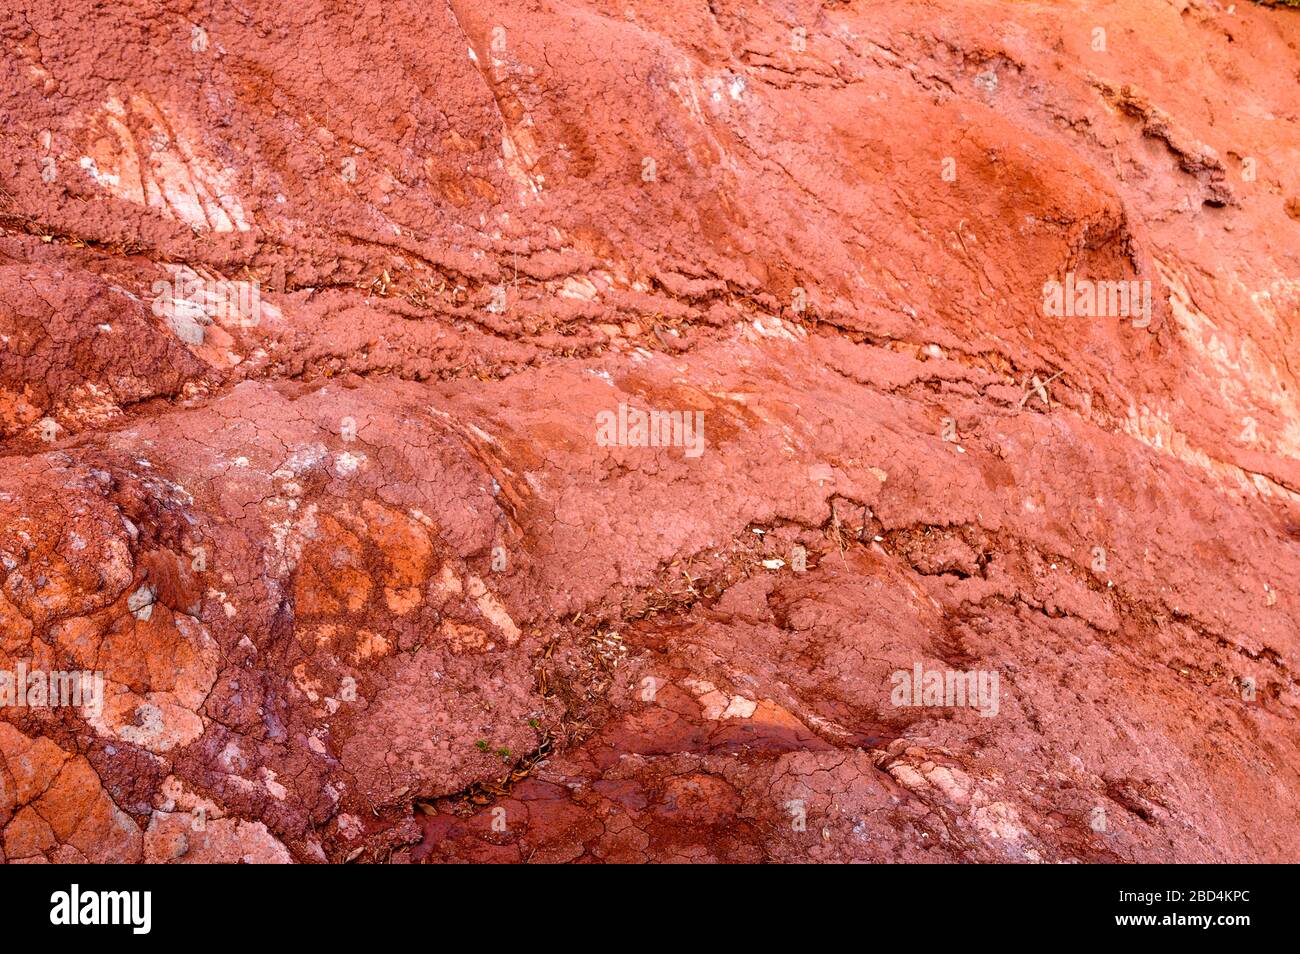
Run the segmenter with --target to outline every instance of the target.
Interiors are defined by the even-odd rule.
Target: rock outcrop
[[[0,12],[0,843],[8,862],[768,861],[1297,862],[1300,830],[1300,10],[1211,0],[829,2],[733,0],[215,4],[13,2]]]

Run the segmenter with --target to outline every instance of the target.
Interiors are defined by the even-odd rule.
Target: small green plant
[[[488,753],[493,751],[493,745],[487,739],[481,739],[475,742],[475,746],[480,752]],[[495,747],[495,754],[500,757],[503,761],[509,762],[512,754],[510,748],[503,746]]]

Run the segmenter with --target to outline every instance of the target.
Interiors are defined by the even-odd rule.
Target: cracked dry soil
[[[10,0],[0,12],[0,844],[8,862],[1298,861],[1300,565],[1300,10],[1209,0],[835,2],[727,0],[235,4]],[[1048,313],[1045,283],[1133,282],[1151,296],[1147,316],[1078,314]],[[95,700],[55,706],[31,682],[67,672],[100,674]],[[636,414],[677,414],[667,446],[642,446]],[[950,692],[953,674],[972,676],[965,704]]]

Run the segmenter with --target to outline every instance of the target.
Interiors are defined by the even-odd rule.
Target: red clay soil
[[[9,0],[0,24],[0,674],[103,673],[99,704],[52,705],[0,691],[0,849],[13,862],[875,861],[1300,862],[1300,10],[1211,0],[637,1],[384,0],[220,3]],[[642,446],[637,414],[675,412],[664,446]]]

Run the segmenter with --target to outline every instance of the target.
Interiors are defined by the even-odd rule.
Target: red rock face
[[[16,3],[0,23],[0,848],[6,861],[880,861],[1299,861],[1300,436],[1300,11],[1238,2],[763,4],[754,2],[241,4],[182,16],[149,3]],[[80,703],[66,701],[61,673],[88,673]]]

